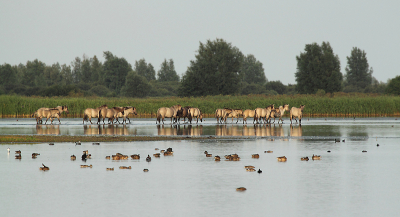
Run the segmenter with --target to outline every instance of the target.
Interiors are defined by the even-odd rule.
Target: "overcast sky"
[[[68,65],[77,57],[87,56],[91,58],[95,55],[104,63],[103,51],[109,51],[119,57],[123,57],[132,65],[138,60],[143,58],[158,71],[163,59],[174,59],[176,70],[180,76],[185,72],[199,47],[199,42],[221,38],[240,49],[245,55],[252,54],[263,64],[268,81],[279,80],[286,84],[295,84],[296,58],[304,49],[306,44],[328,42],[340,59],[343,75],[349,54],[354,46],[366,51],[369,64],[374,70],[373,76],[384,82],[400,74],[399,68],[400,60],[400,1],[367,1],[363,0],[353,1],[301,1],[297,0],[285,1],[186,1],[107,1],[99,0],[37,1],[3,0],[0,3],[0,64],[8,63],[14,65],[37,59],[49,65],[57,62]]]

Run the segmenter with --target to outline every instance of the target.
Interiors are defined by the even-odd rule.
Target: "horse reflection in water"
[[[179,125],[163,126],[165,125],[157,125],[158,135],[165,136],[188,135],[186,136],[201,136],[203,133],[203,125],[198,125],[194,126],[190,125],[185,125],[182,127]]]
[[[290,136],[293,137],[301,137],[302,135],[302,127],[301,125],[295,126],[290,125]]]
[[[271,136],[281,137],[285,136],[284,133],[282,126],[260,125],[256,125],[250,126],[244,125],[243,127],[232,125],[233,126],[223,125],[218,125],[216,126],[215,135],[218,136],[258,136],[262,137]]]
[[[41,135],[48,135],[52,134],[55,135],[59,135],[60,133],[60,125],[49,125],[51,126],[45,125],[37,125],[36,128],[36,134]]]
[[[94,126],[88,125],[84,125],[84,134],[87,135],[129,135],[133,132],[129,133],[126,125],[115,125],[109,124],[111,125],[100,125]]]

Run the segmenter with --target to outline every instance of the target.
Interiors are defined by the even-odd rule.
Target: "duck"
[[[280,156],[282,157],[277,157],[278,161],[281,162],[286,162],[287,160],[288,159],[284,156]]]
[[[377,147],[381,145],[377,144]]]
[[[212,157],[212,154],[207,153],[206,156],[207,157]]]
[[[114,171],[114,168],[106,168],[107,171]]]
[[[365,152],[364,153],[368,151],[364,150],[361,152]]]
[[[214,157],[215,161],[220,161],[220,155],[219,157],[218,155]]]
[[[249,172],[254,172],[257,171],[253,168],[247,168],[246,171]]]
[[[148,172],[150,170],[146,169],[143,169],[144,172]]]
[[[307,157],[303,157],[302,156],[301,161],[308,161],[310,159]]]
[[[71,160],[76,160],[76,156],[75,155],[71,155],[70,159],[71,157]]]
[[[249,165],[247,166],[243,167],[246,169],[255,168],[254,166]]]
[[[146,157],[146,161],[149,162],[151,161],[151,157],[149,155]]]
[[[109,160],[110,158],[110,156],[107,156],[104,158]]]
[[[165,151],[166,150],[161,150],[160,153],[164,153]]]
[[[164,154],[164,156],[172,156],[173,154],[173,152],[167,151],[165,151]]]
[[[159,158],[160,157],[160,153],[157,153],[153,154],[154,157]]]
[[[44,167],[40,167],[40,170],[46,171],[44,170],[49,170],[49,167],[45,166],[42,162],[42,166]]]
[[[80,165],[81,168],[92,168],[92,165]]]
[[[19,150],[14,152],[16,153],[14,154],[21,154],[21,151]]]
[[[159,148],[155,148],[155,150],[159,150]]]
[[[261,169],[260,169],[256,172],[260,174],[261,173],[262,173]]]
[[[259,158],[259,154],[252,154],[252,158],[257,158],[258,159]]]
[[[74,143],[76,144],[74,145],[81,145],[81,142],[79,141]]]
[[[92,145],[100,145],[100,143],[98,142],[94,142],[96,143],[92,143]]]
[[[131,169],[131,166],[126,167],[128,166],[120,166],[119,169]]]
[[[319,155],[314,155],[313,153],[312,160],[320,160],[321,158],[321,156]]]
[[[244,187],[243,187],[236,188],[236,191],[244,191],[248,190]]]
[[[330,153],[332,151],[329,150],[326,152]]]
[[[49,145],[54,145],[54,143],[49,143]]]
[[[263,152],[265,153],[273,153],[273,151],[269,150],[267,151]]]
[[[204,154],[208,154],[208,151],[204,151]]]
[[[132,157],[130,158],[135,159],[140,159],[140,154],[135,154],[130,156]]]
[[[37,155],[41,155],[38,153],[32,153],[32,158],[37,158]]]
[[[21,159],[21,154],[19,154],[15,156],[15,159]]]

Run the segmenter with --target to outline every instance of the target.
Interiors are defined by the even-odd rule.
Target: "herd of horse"
[[[228,118],[232,118],[232,124],[234,118],[237,118],[237,124],[240,116],[243,117],[243,124],[247,122],[247,118],[253,118],[253,123],[271,123],[272,118],[274,119],[273,123],[275,123],[275,118],[279,118],[278,122],[283,123],[283,116],[285,111],[289,111],[289,105],[286,104],[277,108],[272,104],[264,108],[257,108],[253,110],[249,109],[244,110],[240,109],[229,109],[231,108],[217,109],[215,112],[215,116],[218,124],[226,123]],[[97,118],[97,124],[101,124],[101,118],[104,125],[106,117],[109,123],[113,124],[114,120],[119,123],[118,118],[123,118],[122,124],[126,123],[127,118],[130,124],[129,114],[137,115],[136,108],[131,106],[121,107],[113,107],[109,109],[107,105],[103,105],[96,108],[88,108],[84,110],[83,125],[86,121],[92,123],[92,118]],[[186,119],[191,123],[195,119],[197,124],[200,119],[201,123],[203,120],[203,115],[200,109],[188,106],[184,107],[180,105],[175,105],[171,107],[162,107],[157,110],[156,124],[164,123],[165,118],[171,118],[171,123],[180,123],[182,117],[185,123]],[[54,108],[41,108],[31,115],[36,118],[37,124],[42,124],[42,118],[46,118],[46,123],[50,119],[52,124],[54,119],[57,118],[61,124],[60,117],[62,112],[69,113],[67,106],[58,106]],[[305,106],[301,104],[300,108],[293,107],[291,108],[289,117],[292,125],[292,118],[297,122],[298,117],[300,125],[301,123],[302,114]]]

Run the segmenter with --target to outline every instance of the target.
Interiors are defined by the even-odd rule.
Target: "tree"
[[[91,81],[94,82],[100,82],[98,83],[102,84],[104,80],[103,66],[101,62],[100,62],[96,56],[95,55],[92,59],[91,64],[91,77],[92,75]]]
[[[132,68],[130,64],[123,58],[119,58],[116,56],[112,55],[112,53],[108,51],[103,53],[106,60],[104,63],[103,67],[104,73],[104,81],[106,86],[111,90],[115,90],[116,93],[119,94],[121,89],[125,84],[125,80],[127,75],[129,71],[132,71]]]
[[[330,93],[337,92],[341,90],[341,84],[343,79],[343,75],[340,71],[340,62],[338,56],[334,54],[329,42],[323,42],[321,46],[315,43],[305,45],[305,53],[300,53],[300,56],[296,56],[297,62],[297,70],[295,74],[297,85],[296,87],[298,92],[302,94],[315,93],[320,89]]]
[[[80,71],[81,77],[80,81],[86,83],[91,83],[92,79],[92,71],[91,67],[92,63],[91,64],[92,60],[93,59],[89,59],[86,55],[83,55],[83,59],[81,63],[81,66]]]
[[[3,64],[5,65],[0,65],[0,85],[12,85],[16,83],[17,79],[16,75],[15,70],[14,71],[10,64]]]
[[[396,76],[395,78],[389,80],[388,84],[386,88],[385,93],[389,94],[400,95],[400,76]]]
[[[345,86],[353,86],[357,88],[358,89],[363,89],[372,84],[372,77],[373,69],[369,67],[368,61],[366,57],[366,53],[360,49],[356,47],[353,47],[350,57],[347,57],[347,64],[346,69],[345,67],[346,73],[345,78],[346,82]]]
[[[164,82],[169,81],[179,81],[179,79],[180,79],[175,70],[174,63],[172,59],[170,59],[168,63],[166,59],[165,58],[162,64],[160,69],[157,73],[158,81]]]
[[[140,59],[139,61],[135,61],[135,66],[134,71],[136,71],[138,75],[145,77],[148,80],[146,81],[156,80],[155,76],[155,72],[154,67],[149,63],[148,65],[145,60],[146,59]]]
[[[146,78],[143,76],[138,75],[135,71],[130,71],[126,77],[126,80],[125,85],[121,91],[125,96],[130,97],[144,97],[148,95],[148,94],[151,90],[151,86],[148,82]]]
[[[34,86],[42,84],[45,84],[44,75],[44,70],[46,65],[42,62],[36,59],[33,61],[28,61],[26,65],[26,69],[25,74],[23,77],[23,84],[33,87]]]
[[[267,82],[266,86],[266,90],[273,90],[277,92],[279,94],[285,94],[287,92],[287,88],[282,82],[278,80],[279,81],[273,81]]]
[[[251,84],[251,83],[260,84],[264,85],[267,81],[264,71],[263,64],[256,59],[251,53],[243,58],[243,64],[242,62],[241,72],[243,76],[243,81],[248,83]]]
[[[79,83],[81,80],[81,68],[82,62],[80,58],[78,57],[77,56],[73,62],[71,62],[72,70],[72,74],[73,82],[75,83]]]
[[[181,85],[179,92],[179,96],[197,96],[216,95],[221,94],[225,95],[238,93],[240,90],[239,85],[240,79],[240,75],[239,75],[243,59],[243,55],[239,50],[239,49],[226,42],[222,39],[216,39],[214,42],[209,40],[204,44],[200,42],[199,50],[197,51],[196,60],[192,60],[185,74],[182,78]]]

